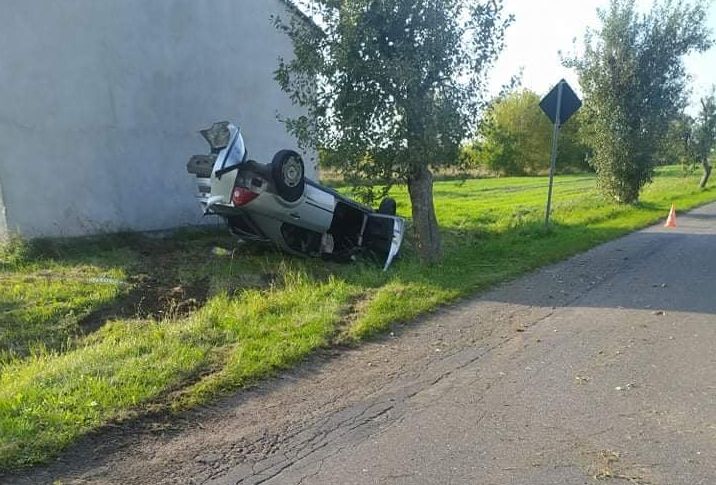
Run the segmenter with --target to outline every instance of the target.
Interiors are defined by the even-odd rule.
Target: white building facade
[[[0,31],[0,234],[17,233],[25,237],[72,236],[110,232],[159,230],[202,223],[202,217],[194,197],[196,186],[184,167],[192,154],[208,153],[208,147],[197,131],[219,120],[231,120],[241,126],[252,159],[269,162],[276,150],[297,147],[276,116],[294,116],[298,111],[272,78],[280,56],[291,57],[291,41],[273,26],[271,17],[297,14],[282,0],[0,0],[2,23]],[[315,159],[306,155],[307,177],[315,176]]]

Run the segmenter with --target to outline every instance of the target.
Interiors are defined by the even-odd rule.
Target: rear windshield
[[[247,151],[240,130],[239,130],[234,138],[228,148],[228,153],[223,166],[224,169],[238,165],[247,160]]]

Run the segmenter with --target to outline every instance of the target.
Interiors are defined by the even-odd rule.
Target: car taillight
[[[234,187],[232,194],[232,201],[234,206],[239,207],[247,204],[260,195],[244,187],[238,187]]]

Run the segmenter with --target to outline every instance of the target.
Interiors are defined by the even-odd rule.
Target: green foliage
[[[682,113],[674,119],[670,121],[667,131],[660,144],[656,159],[657,165],[668,165],[677,164],[681,165],[684,172],[692,172],[695,164],[690,148],[690,141],[692,134],[694,120],[689,116]]]
[[[424,0],[357,0],[349,2],[338,0],[316,0],[308,3],[318,19],[323,31],[311,28],[299,20],[287,22],[277,19],[277,25],[293,40],[295,59],[281,61],[276,77],[282,88],[300,105],[308,108],[308,115],[286,120],[288,128],[304,145],[320,147],[324,163],[343,172],[348,180],[368,181],[388,186],[394,182],[406,182],[411,172],[426,165],[436,166],[455,163],[460,142],[474,131],[484,104],[482,96],[486,85],[487,71],[502,48],[504,32],[510,21],[502,16],[502,1]]]
[[[27,244],[19,237],[13,235],[7,238],[0,239],[0,270],[10,269],[16,266],[22,262],[26,256],[28,249]]]
[[[661,156],[665,163],[672,163],[677,160],[682,166],[684,173],[690,174],[694,172],[698,164],[703,165],[704,175],[700,184],[703,188],[709,180],[712,168],[711,162],[716,144],[716,89],[712,89],[712,93],[700,99],[700,109],[696,118],[683,114],[671,122],[670,126],[661,148]]]
[[[704,164],[708,163],[716,147],[716,89],[712,89],[711,93],[700,100],[700,110],[695,121],[691,137],[691,145],[694,159],[699,163]]]
[[[510,93],[493,101],[486,113],[478,134],[478,139],[469,146],[464,153],[471,165],[481,165],[498,174],[507,175],[543,174],[549,169],[553,131],[552,124],[539,107],[540,97],[532,91],[526,89]],[[561,172],[586,171],[588,151],[581,139],[582,116],[576,115],[562,128],[558,156],[558,168]]]
[[[599,185],[604,192],[623,204],[637,201],[644,185],[652,180],[659,146],[668,129],[669,120],[673,120],[686,103],[685,94],[687,77],[683,61],[684,56],[695,51],[704,51],[712,45],[706,25],[706,3],[700,2],[693,5],[683,0],[658,0],[647,14],[638,14],[634,0],[611,0],[609,7],[598,12],[602,27],[586,33],[584,55],[565,61],[567,66],[577,68],[586,101],[584,108],[591,126],[587,131],[589,144],[594,150],[593,163],[597,172]]]
[[[561,129],[558,150],[557,173],[588,172],[593,172],[594,170],[591,164],[591,159],[593,155],[592,149],[587,142],[587,131],[588,121],[586,117],[586,112],[580,109]]]
[[[493,103],[487,114],[483,130],[483,147],[486,165],[493,171],[507,175],[534,174],[545,170],[549,165],[552,130],[551,124],[539,107],[540,97],[527,89],[511,94]]]

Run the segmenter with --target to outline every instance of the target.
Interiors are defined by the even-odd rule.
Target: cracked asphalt
[[[716,203],[679,217],[679,227],[672,231],[657,226],[619,239],[433,314],[407,326],[396,327],[394,335],[354,350],[328,351],[295,370],[202,410],[89,437],[53,464],[6,480],[15,484],[60,481],[67,483],[358,484],[711,484],[716,483],[716,271]]]

